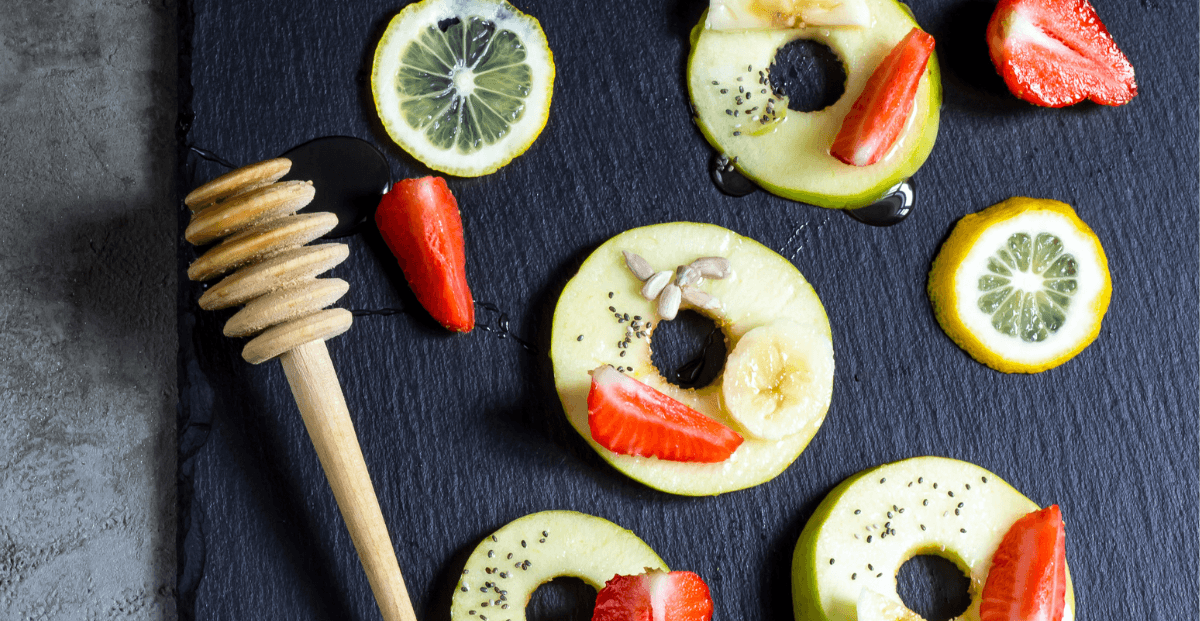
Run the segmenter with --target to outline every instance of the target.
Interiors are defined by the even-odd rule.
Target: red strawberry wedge
[[[455,332],[468,332],[474,328],[474,302],[466,280],[463,227],[457,204],[443,178],[431,177],[401,180],[383,197],[376,211],[375,220],[384,241],[396,257],[408,283],[424,308],[444,327]]]
[[[614,576],[598,594],[592,621],[710,621],[713,613],[713,604],[707,584],[695,573],[678,571],[672,572],[650,571],[644,574],[633,576]]]
[[[980,621],[1061,621],[1064,615],[1066,586],[1065,529],[1059,507],[1054,505],[1022,517],[1010,528],[993,557],[992,564],[982,592],[980,608]]]
[[[1000,0],[987,28],[987,40],[992,60],[1011,92],[1021,99],[1040,106],[1059,107],[1075,104],[1086,98],[1101,104],[1113,106],[1126,104],[1138,93],[1133,68],[1115,43],[1088,0]]]
[[[883,158],[892,147],[902,132],[913,107],[919,83],[934,47],[934,37],[915,27],[897,44],[871,75],[862,93],[855,102],[844,120],[831,148],[831,154],[842,162],[855,166],[869,166]]]
[[[624,375],[608,364],[591,371],[592,380],[588,398],[588,420],[592,438],[604,448],[619,454],[657,458],[671,461],[715,463],[727,460],[743,441],[742,437],[731,429],[649,386]]]

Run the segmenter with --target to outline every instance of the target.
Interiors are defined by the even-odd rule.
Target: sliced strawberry
[[[653,571],[634,576],[614,576],[598,594],[592,621],[710,621],[713,611],[713,604],[707,584],[696,573],[679,571],[669,572]]]
[[[1104,105],[1121,105],[1130,101],[1137,93],[1134,70],[1101,22],[1095,10],[1087,0],[1000,0],[987,28],[987,39],[992,60],[1011,92],[1021,99],[1040,106],[1059,107],[1075,104],[1087,98]]]
[[[992,564],[982,592],[980,610],[980,621],[1061,621],[1064,614],[1066,581],[1065,530],[1059,506],[1053,505],[1044,509],[1023,516],[1010,528],[993,557]]]
[[[726,460],[744,440],[732,430],[653,388],[624,375],[608,364],[593,370],[591,387],[588,397],[589,425],[592,437],[600,445],[616,453],[676,461],[714,463]]]
[[[397,259],[408,283],[422,305],[441,325],[452,331],[469,332],[474,326],[474,303],[466,280],[463,228],[456,201],[443,178],[431,177],[401,180],[383,197],[376,211],[375,220],[383,239]]]
[[[913,108],[919,83],[934,47],[934,37],[914,27],[892,50],[871,75],[862,93],[855,102],[844,120],[831,149],[831,154],[842,162],[856,166],[868,166],[877,162],[889,151],[900,135]]]
[[[615,575],[598,593],[592,621],[652,621],[650,588],[647,574],[629,576]]]

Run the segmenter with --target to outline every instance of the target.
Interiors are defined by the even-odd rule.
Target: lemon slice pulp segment
[[[478,176],[493,172],[527,150],[542,131],[548,118],[555,72],[552,54],[539,23],[503,0],[424,0],[405,7],[391,20],[375,52],[372,74],[372,90],[377,112],[390,137],[412,156],[435,170],[458,176]]]
[[[1112,292],[1106,257],[1098,238],[1069,205],[1053,200],[1015,197],[960,220],[935,259],[929,277],[928,292],[937,319],[946,333],[975,359],[999,371],[1010,373],[1034,373],[1056,367],[1079,353],[1097,337]]]

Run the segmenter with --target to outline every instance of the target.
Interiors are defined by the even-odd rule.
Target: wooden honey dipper
[[[279,357],[301,414],[355,546],[385,621],[415,621],[415,615],[343,395],[324,341],[348,330],[353,318],[347,309],[326,309],[350,288],[344,280],[315,278],[348,258],[348,246],[338,243],[305,245],[334,229],[339,220],[331,213],[296,214],[316,195],[311,181],[278,181],[292,168],[289,159],[280,158],[249,165],[221,176],[190,192],[184,203],[194,212],[184,237],[195,246],[222,240],[189,266],[188,277],[195,281],[210,280],[240,267],[208,290],[198,299],[202,309],[215,310],[245,304],[225,325],[224,335],[234,337],[258,335],[243,348],[243,358],[255,365]]]

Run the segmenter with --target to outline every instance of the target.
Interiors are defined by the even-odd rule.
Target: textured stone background
[[[175,551],[175,277],[174,138],[176,71],[175,2],[155,0],[141,2],[5,0],[0,8],[0,546],[0,619],[174,619]]]

